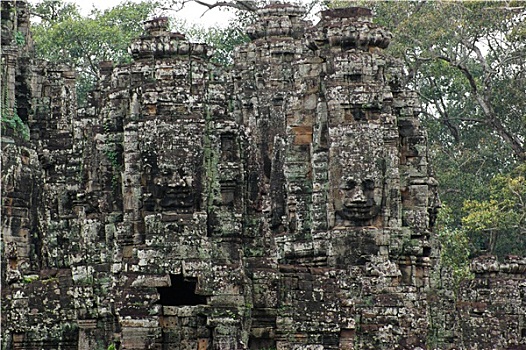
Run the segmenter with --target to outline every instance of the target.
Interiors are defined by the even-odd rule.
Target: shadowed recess
[[[197,281],[197,278],[185,277],[181,274],[173,275],[175,274],[170,274],[171,286],[167,287],[158,287],[157,290],[160,296],[159,304],[166,306],[193,306],[206,304],[206,297],[195,293]]]

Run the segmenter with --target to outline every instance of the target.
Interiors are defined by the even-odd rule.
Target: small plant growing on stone
[[[29,140],[29,128],[19,116],[17,112],[17,108],[16,104],[11,108],[7,106],[9,106],[8,102],[7,89],[3,88],[3,93],[4,95],[1,104],[2,104],[1,111],[1,117],[2,127],[6,127],[14,130],[16,134],[21,136],[25,141]]]
[[[26,42],[25,35],[20,31],[16,31],[14,37],[15,42],[17,46],[24,46]]]
[[[29,128],[19,116],[17,110],[16,99],[14,105],[10,108],[9,97],[9,92],[7,88],[7,71],[5,67],[3,73],[2,71],[4,77],[0,89],[2,93],[2,97],[0,103],[0,109],[2,128],[6,127],[14,130],[16,134],[20,135],[25,141],[29,140]],[[2,65],[4,62],[2,59]]]
[[[24,276],[23,279],[23,283],[24,283],[28,284],[38,280],[39,278],[39,276],[37,275],[31,275],[27,276]]]

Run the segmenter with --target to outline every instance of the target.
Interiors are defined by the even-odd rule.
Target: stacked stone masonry
[[[475,278],[451,292],[447,277],[431,282],[437,273],[439,247],[431,233],[439,204],[428,160],[425,132],[419,124],[417,95],[402,85],[402,64],[384,53],[392,34],[372,23],[371,12],[361,7],[324,11],[316,27],[303,20],[303,8],[278,3],[258,10],[259,19],[247,32],[252,41],[236,49],[233,66],[226,68],[212,63],[207,45],[188,42],[183,34],[169,32],[165,17],[145,23],[146,34],[129,45],[134,62],[124,66],[101,62],[101,81],[85,108],[76,108],[75,72],[68,67],[32,59],[27,6],[23,1],[2,1],[2,89],[7,107],[14,108],[30,128],[29,139],[6,127],[2,133],[2,349],[153,349],[237,350],[242,349],[526,349],[526,260],[516,257],[500,263],[489,256],[472,262]],[[14,42],[17,31],[27,37],[24,48]]]

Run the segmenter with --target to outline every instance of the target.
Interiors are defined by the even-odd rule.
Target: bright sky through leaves
[[[224,10],[214,9],[205,13],[206,9],[205,7],[195,4],[186,4],[182,10],[178,11],[171,11],[159,14],[167,15],[181,20],[185,20],[188,24],[197,24],[201,26],[208,27],[215,26],[226,27],[229,21],[234,15],[233,13]],[[111,8],[122,2],[121,0],[64,0],[78,5],[82,15],[88,15],[91,9],[94,7],[100,10]],[[28,0],[32,3],[36,3],[36,0]],[[141,0],[129,0],[133,2],[138,2]]]

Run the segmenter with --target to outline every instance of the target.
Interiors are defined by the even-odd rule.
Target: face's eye
[[[366,180],[363,182],[363,186],[364,190],[374,190],[375,187],[374,182],[373,180]]]
[[[345,182],[344,187],[345,185],[344,189],[351,190],[355,188],[356,188],[357,184],[357,182],[353,180],[349,180]]]

